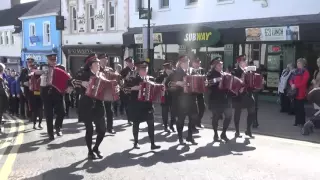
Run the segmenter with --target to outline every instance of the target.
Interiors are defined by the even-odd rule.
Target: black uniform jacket
[[[217,83],[212,83],[211,82],[208,87],[209,91],[209,102],[212,108],[213,107],[222,107],[224,108],[231,103],[229,101],[230,99],[228,96],[228,92],[224,90],[219,89],[219,82],[215,82]],[[215,70],[212,70],[208,72],[207,76],[207,80],[210,82],[215,78],[219,78],[222,76],[221,72],[219,72]]]
[[[143,122],[154,118],[153,117],[154,110],[152,102],[147,102],[139,101],[138,98],[139,91],[131,91],[129,95],[129,102],[128,107],[130,119],[132,118],[133,121]],[[125,86],[129,88],[135,86],[139,86],[141,82],[145,80],[140,77],[138,73],[131,73],[131,75],[127,76],[125,83]],[[155,81],[153,77],[150,76],[146,78],[151,81]],[[131,71],[134,72],[136,71]]]
[[[103,118],[105,114],[104,105],[103,101],[97,100],[89,97],[85,95],[86,90],[87,89],[81,86],[76,88],[80,95],[79,108],[79,121],[85,122],[85,121]],[[87,70],[82,68],[76,75],[75,79],[77,80],[84,81],[88,82],[91,76],[96,76],[89,70]]]
[[[164,83],[167,78],[169,77],[167,73],[163,70],[162,69],[159,73],[158,77],[156,78],[155,82],[160,84]],[[171,91],[166,90],[165,93],[165,103],[161,104],[164,105],[171,105],[172,103],[172,95]]]
[[[59,96],[63,97],[63,93],[62,95],[57,89],[52,86],[49,85],[45,87],[41,87],[40,92],[41,97],[44,99],[48,98],[49,96],[53,97],[57,97]],[[40,70],[43,70],[45,66],[49,66],[46,64],[44,64],[40,66]],[[66,83],[68,83],[67,81]]]
[[[8,98],[9,100],[9,90],[6,80],[1,77],[0,78],[0,110],[2,113],[8,109],[9,102]]]

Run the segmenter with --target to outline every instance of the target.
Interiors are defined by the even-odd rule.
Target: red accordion
[[[89,83],[85,93],[88,96],[94,99],[100,100],[103,101],[115,101],[119,99],[119,97],[116,89],[117,85],[116,81],[111,81],[104,78],[99,77],[95,76],[92,76],[89,81]]]
[[[262,75],[257,73],[251,72],[246,72],[244,75],[244,82],[247,88],[257,90],[259,90],[263,89],[264,84],[264,80]]]
[[[205,83],[207,79],[206,80],[206,76],[202,75],[188,75],[184,77],[184,81],[186,84],[186,86],[184,88],[184,92],[187,93],[205,93],[207,89],[206,87],[206,83]]]
[[[29,90],[32,91],[40,91],[40,84],[41,78],[40,80],[40,75],[31,75],[29,81]]]
[[[164,103],[165,101],[165,86],[162,84],[158,84],[153,82],[147,81],[148,82],[144,82],[140,83],[140,89],[138,95],[138,100],[140,101],[149,102]]]
[[[222,90],[226,90],[236,95],[238,95],[239,91],[243,86],[243,84],[242,80],[230,74],[226,73],[221,77],[223,79],[220,81],[219,88]]]
[[[67,90],[68,86],[68,82],[71,78],[68,73],[61,69],[56,67],[51,67],[47,66],[47,67],[44,71],[44,73],[41,78],[41,86],[45,87],[46,86],[50,85],[57,89],[60,93],[64,93]]]

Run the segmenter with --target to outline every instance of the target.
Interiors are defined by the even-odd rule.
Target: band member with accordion
[[[2,63],[0,63],[0,134],[2,131],[2,121],[4,112],[8,109],[9,99],[9,89],[6,81],[4,77],[3,79],[3,74],[5,69],[5,65]]]
[[[20,96],[20,105],[21,105],[20,109],[20,113],[23,119],[26,115],[27,119],[28,117],[30,122],[32,121],[32,115],[31,108],[29,107],[31,103],[30,99],[29,82],[29,73],[30,75],[32,68],[33,70],[33,65],[35,61],[33,58],[27,58],[27,68],[22,69],[19,79],[20,81],[20,85],[22,92]]]
[[[141,90],[140,83],[148,81],[152,81],[152,77],[151,77],[147,75],[148,69],[148,63],[145,61],[140,61],[135,64],[137,68],[134,72],[136,72],[134,76],[127,77],[131,79],[126,79],[125,86],[130,89],[129,100],[128,107],[130,119],[133,123],[134,148],[139,149],[138,142],[139,126],[141,122],[147,122],[148,128],[148,133],[150,140],[151,144],[151,148],[152,150],[161,148],[155,144],[154,135],[154,110],[153,106],[152,101],[140,101],[138,98],[140,88]]]
[[[171,132],[170,131],[168,128],[168,122],[169,116],[168,118],[169,111],[170,113],[171,120],[169,126],[172,132],[175,132],[174,124],[175,122],[175,118],[174,111],[172,108],[172,95],[171,91],[166,90],[165,95],[165,102],[163,103],[161,103],[162,115],[163,122],[164,126],[164,130],[167,132]],[[173,73],[173,69],[172,64],[171,62],[165,62],[163,65],[163,71],[162,69],[159,73],[159,75],[156,79],[156,83],[159,83],[164,84],[164,83],[170,74]]]
[[[196,123],[195,125],[200,128],[204,128],[203,127],[201,123],[205,110],[205,104],[204,97],[204,93],[198,93],[196,94],[197,100],[198,114],[198,118]],[[192,67],[190,69],[190,74],[193,75],[205,75],[205,71],[201,66],[201,62],[199,58],[194,58],[192,61]]]
[[[253,94],[253,92],[249,89],[244,87],[240,90],[240,94],[237,97],[233,98],[233,105],[235,109],[234,114],[234,121],[236,130],[235,137],[241,137],[240,134],[239,126],[240,122],[241,112],[243,108],[247,109],[248,114],[247,117],[247,129],[245,132],[246,135],[253,138],[251,128],[253,123],[256,116],[255,100]],[[237,67],[234,70],[233,75],[244,80],[244,76],[246,72],[247,64],[246,55],[242,55],[236,58],[236,59],[238,63]]]
[[[181,56],[178,61],[177,65],[177,69],[167,78],[165,83],[166,87],[172,91],[172,98],[173,106],[177,111],[177,120],[176,124],[178,135],[180,145],[185,145],[183,138],[183,128],[186,117],[187,115],[189,120],[188,127],[188,135],[186,140],[191,143],[195,145],[197,144],[194,139],[192,130],[196,121],[198,117],[197,106],[196,101],[196,97],[194,94],[185,92],[184,89],[187,85],[184,79],[188,74],[189,66],[189,59],[185,56]]]
[[[45,113],[47,125],[47,131],[50,140],[54,140],[53,122],[54,112],[56,115],[55,128],[57,137],[62,135],[61,130],[65,114],[63,98],[64,94],[63,90],[57,86],[66,86],[69,79],[69,77],[66,72],[60,69],[61,68],[56,68],[57,54],[47,54],[47,61],[48,65],[44,64],[40,66],[41,80],[41,94],[42,100],[44,104]],[[54,76],[48,72],[50,69],[54,69],[51,71],[55,71],[60,73]],[[50,78],[52,82],[49,82]]]
[[[135,66],[134,65],[134,59],[133,61],[132,57],[129,57],[124,60],[126,64],[126,67],[123,69],[122,70],[120,74],[122,79],[121,81],[120,88],[120,97],[121,103],[123,103],[127,117],[128,121],[128,124],[131,125],[130,117],[128,109],[128,105],[129,97],[128,93],[126,91],[126,87],[125,89],[124,84],[129,84],[125,82],[127,81],[125,80],[129,79],[131,79],[127,77],[130,76],[131,72],[134,71]]]
[[[211,70],[208,72],[207,77],[209,83],[208,87],[209,91],[209,101],[212,114],[212,124],[214,132],[214,141],[219,141],[221,137],[224,141],[229,141],[228,137],[226,136],[226,132],[229,126],[232,116],[232,102],[230,97],[229,96],[228,92],[220,88],[219,87],[220,84],[222,80],[222,76],[224,75],[223,68],[223,63],[219,57],[217,57],[211,61]],[[218,126],[219,120],[224,116],[224,117],[223,129],[219,139],[218,130]]]
[[[39,74],[35,74],[36,69],[37,71],[37,66],[34,64],[32,71],[29,75],[29,83],[30,101],[30,106],[32,114],[32,118],[33,124],[34,124],[33,129],[36,129],[37,118],[39,118],[38,128],[42,128],[41,123],[42,123],[43,115],[43,103],[40,94],[40,80],[41,82],[40,76]]]
[[[107,132],[112,134],[115,133],[113,129],[113,117],[112,102],[110,101],[105,101],[104,104],[106,113],[107,125]],[[106,74],[109,73],[114,73],[115,71],[110,67],[108,67],[108,56],[105,54],[98,54],[97,57],[100,61],[100,70],[101,72]]]

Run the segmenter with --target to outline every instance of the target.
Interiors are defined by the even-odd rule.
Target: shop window
[[[194,5],[198,3],[198,0],[186,0],[186,5]]]
[[[92,32],[94,32],[95,28],[95,12],[94,5],[92,4],[88,4],[88,13],[87,11],[89,21],[88,26],[89,26],[88,29]]]
[[[3,33],[0,33],[0,45],[1,45],[5,44],[2,42],[4,41],[3,38]]]
[[[43,45],[47,46],[51,44],[51,33],[50,26],[50,22],[46,21],[48,22],[44,22],[43,25]]]
[[[139,61],[139,59],[143,59],[143,54],[144,56],[143,51],[143,49],[142,45],[137,45],[136,50],[136,57]]]
[[[251,54],[251,60],[256,61],[260,61],[261,53],[261,51],[260,44],[252,44],[251,49],[252,47]]]
[[[109,30],[114,30],[115,28],[115,8],[114,3],[113,1],[109,1],[108,4],[108,26]]]
[[[169,8],[169,0],[160,0],[160,9],[165,9]]]
[[[71,22],[72,32],[76,33],[77,31],[77,11],[76,7],[71,7],[71,13],[70,18],[71,16]]]
[[[4,39],[4,44],[7,44],[5,45],[9,44],[9,32],[4,32],[4,36],[5,40]]]
[[[13,34],[11,32],[11,43],[12,45],[16,42],[15,41]]]
[[[29,37],[30,37],[36,36],[36,31],[35,24],[34,23],[30,23],[29,26]],[[35,41],[34,43],[32,43],[30,38],[29,38],[30,44],[30,46],[35,46],[36,45]]]
[[[136,12],[139,12],[139,9],[144,8],[144,0],[136,0],[136,7],[135,5],[136,9]]]

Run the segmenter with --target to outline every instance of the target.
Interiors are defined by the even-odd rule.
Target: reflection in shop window
[[[142,45],[138,45],[136,49],[136,56],[138,62],[140,59],[143,59],[143,50]]]

